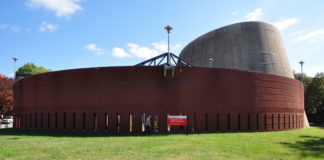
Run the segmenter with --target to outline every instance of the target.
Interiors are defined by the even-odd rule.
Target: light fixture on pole
[[[169,26],[167,26],[163,29],[167,30],[168,36],[168,51],[167,64],[170,65],[171,65],[170,62],[170,42],[169,38],[170,32],[173,28],[172,27],[168,25]]]
[[[209,63],[209,68],[212,68],[212,64],[214,60],[213,58],[210,58],[208,59]]]
[[[301,80],[303,83],[303,65],[305,62],[304,61],[300,61],[299,63],[301,66]]]
[[[19,59],[16,57],[11,58],[14,60],[14,78],[16,78],[16,61]]]

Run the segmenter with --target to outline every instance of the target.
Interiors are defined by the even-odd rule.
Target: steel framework
[[[185,61],[180,58],[172,53],[165,53],[158,56],[154,57],[150,59],[135,65],[136,66],[169,66],[186,66],[191,67],[192,65]],[[170,59],[169,64],[168,62],[168,58]],[[170,56],[170,57],[167,56],[171,55]]]

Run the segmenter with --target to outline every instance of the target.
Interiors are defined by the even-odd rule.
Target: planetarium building
[[[191,42],[182,50],[179,56],[164,54],[146,61],[134,66],[116,67],[103,67],[58,71],[35,75],[17,81],[14,85],[14,99],[15,121],[14,125],[16,128],[33,129],[100,132],[115,133],[136,134],[144,132],[144,118],[151,114],[155,133],[181,133],[186,132],[193,133],[271,131],[295,129],[304,128],[306,119],[304,115],[304,88],[302,83],[294,79],[279,32],[273,25],[262,22],[242,22],[223,27],[204,34]],[[187,115],[187,127],[175,126],[167,126],[167,115]],[[166,59],[168,63],[163,63]]]

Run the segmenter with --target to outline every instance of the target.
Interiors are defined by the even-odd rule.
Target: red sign
[[[169,115],[168,118],[168,125],[171,126],[187,126],[187,116],[183,115]]]

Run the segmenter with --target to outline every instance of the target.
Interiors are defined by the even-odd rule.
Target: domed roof
[[[226,68],[261,72],[293,78],[293,75],[280,34],[278,30],[275,26],[264,22],[251,21],[249,22],[243,22],[230,25],[211,31],[197,38],[187,45],[180,53],[180,58],[186,61],[194,66],[207,67],[211,66],[215,68]]]

